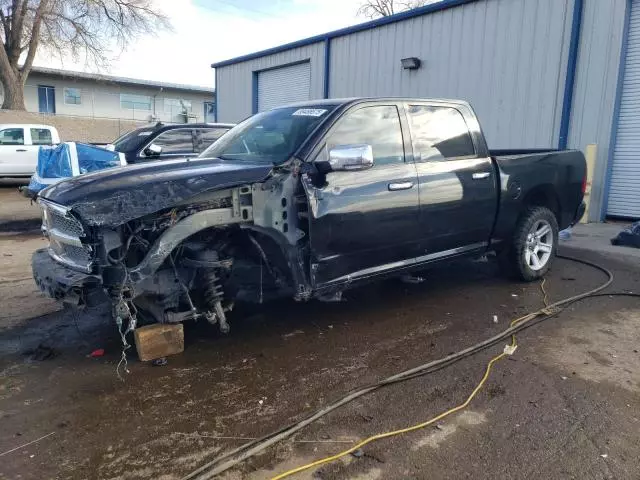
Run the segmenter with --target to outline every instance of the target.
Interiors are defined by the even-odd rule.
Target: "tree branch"
[[[32,67],[40,39],[40,33],[43,15],[48,5],[49,0],[41,0],[36,10],[33,22],[31,36],[28,45],[28,52],[20,73],[20,78],[23,84],[24,85]],[[25,0],[26,4],[27,0]]]

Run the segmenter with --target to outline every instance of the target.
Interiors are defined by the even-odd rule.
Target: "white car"
[[[38,159],[39,146],[52,146],[60,143],[60,139],[57,129],[51,126],[35,124],[0,124],[0,177],[22,177],[31,176],[35,171]]]

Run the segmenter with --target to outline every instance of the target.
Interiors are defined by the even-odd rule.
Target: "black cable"
[[[195,470],[182,479],[189,480],[196,478],[200,480],[211,478],[215,475],[224,471],[261,450],[291,435],[302,428],[334,410],[346,404],[359,397],[369,393],[382,387],[422,376],[447,367],[463,359],[487,348],[523,330],[546,320],[557,316],[570,305],[587,298],[605,296],[623,296],[640,297],[640,294],[619,292],[608,294],[597,293],[610,286],[613,280],[613,274],[608,269],[590,261],[566,256],[557,255],[561,258],[590,266],[604,273],[608,278],[606,282],[591,290],[559,301],[545,308],[531,314],[531,318],[505,330],[490,338],[456,353],[435,361],[424,364],[352,392],[335,402],[298,421],[260,438],[249,442],[220,456]]]

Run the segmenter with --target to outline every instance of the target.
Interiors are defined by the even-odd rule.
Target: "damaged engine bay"
[[[308,226],[306,222],[307,200],[298,177],[286,169],[280,169],[264,182],[203,193],[171,208],[132,220],[116,227],[82,225],[72,211],[40,198],[44,213],[43,231],[50,241],[50,254],[60,262],[91,274],[96,282],[74,287],[67,291],[48,291],[51,296],[80,307],[98,304],[107,300],[111,303],[114,318],[120,326],[125,319],[132,323],[128,329],[133,330],[138,320],[148,323],[175,323],[195,319],[204,319],[218,325],[223,334],[229,331],[228,312],[232,310],[236,301],[260,303],[272,298],[286,296],[301,300],[308,299],[311,294],[304,258],[307,252]]]

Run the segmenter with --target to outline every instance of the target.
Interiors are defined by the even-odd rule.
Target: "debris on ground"
[[[106,351],[102,348],[100,348],[92,351],[88,356],[88,357],[93,358],[100,357],[104,356],[105,352]]]
[[[611,244],[617,246],[628,246],[636,248],[640,248],[640,221],[638,221],[619,232],[617,236],[611,239]]]
[[[41,361],[53,359],[57,356],[57,352],[51,347],[41,344],[40,344],[34,349],[28,350],[22,353],[31,357],[29,359],[36,361]]]
[[[168,364],[166,357],[162,357],[160,358],[154,359],[152,362],[152,366],[164,366]]]
[[[134,333],[136,347],[140,361],[149,361],[184,352],[184,335],[183,326],[180,322],[179,324],[157,324],[149,325],[137,328]]]
[[[497,325],[498,321],[498,317],[497,315],[493,315],[493,323],[496,323]]]
[[[570,240],[572,236],[572,229],[570,226],[569,228],[562,230],[559,233],[559,239],[562,240]]]
[[[351,455],[356,458],[360,458],[364,456],[364,453],[362,449],[358,449],[352,452],[351,451]]]

